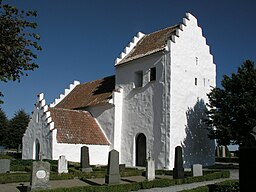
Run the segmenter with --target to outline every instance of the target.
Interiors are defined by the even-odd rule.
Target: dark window
[[[138,87],[142,87],[143,83],[143,72],[141,71],[137,71],[136,73],[135,71],[135,77],[134,82],[136,89]]]
[[[195,78],[195,84],[197,87],[197,78]]]
[[[154,67],[150,69],[150,81],[155,81],[156,79],[156,67]]]

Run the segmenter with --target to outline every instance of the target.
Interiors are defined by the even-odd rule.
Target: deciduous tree
[[[210,109],[208,113],[208,118],[207,123],[211,127],[209,134],[210,138],[216,139],[218,143],[222,145],[237,144],[241,146],[246,145],[255,145],[254,141],[251,134],[256,134],[256,133],[253,133],[253,129],[256,125],[256,70],[254,62],[247,60],[238,68],[237,73],[232,73],[230,77],[225,74],[221,82],[222,88],[213,88],[211,92],[208,94],[209,100],[209,105]]]
[[[28,75],[26,71],[32,71],[39,67],[34,61],[37,57],[37,51],[41,51],[41,47],[38,43],[40,36],[32,31],[37,28],[37,23],[30,20],[35,17],[37,16],[36,11],[28,11],[20,10],[14,6],[11,6],[7,4],[3,4],[2,0],[0,0],[0,80],[4,82],[11,81],[20,81],[21,76]],[[1,92],[0,94],[2,96],[3,96]]]

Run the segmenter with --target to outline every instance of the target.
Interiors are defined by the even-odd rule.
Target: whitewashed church
[[[90,164],[107,164],[109,151],[113,149],[119,150],[120,162],[129,166],[145,166],[145,160],[149,154],[154,158],[157,169],[163,168],[170,169],[174,167],[175,146],[182,146],[185,167],[190,167],[191,164],[198,163],[205,165],[214,164],[215,148],[214,140],[208,140],[206,127],[204,123],[206,104],[208,100],[207,94],[216,83],[216,67],[205,38],[202,34],[202,29],[198,26],[197,19],[188,12],[181,23],[149,34],[138,33],[115,61],[115,75],[82,84],[76,81],[67,88],[54,103],[47,106],[43,93],[39,94],[29,125],[23,137],[22,159],[37,159],[40,153],[47,159],[58,159],[60,155],[65,155],[68,161],[80,162],[80,151],[82,146],[89,146]]]

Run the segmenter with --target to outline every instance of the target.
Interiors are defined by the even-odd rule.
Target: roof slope
[[[144,36],[130,52],[130,53],[125,56],[117,65],[128,62],[129,61],[143,57],[147,55],[153,54],[153,53],[164,50],[167,44],[167,41],[170,40],[172,35],[175,35],[177,28],[178,30],[180,25],[179,24],[174,26],[173,26],[154,32]]]
[[[91,115],[89,112],[85,111],[72,110],[64,109],[53,108],[49,108],[50,113],[52,118],[53,123],[54,121],[54,126],[57,130],[57,141],[58,143],[81,144],[104,145],[109,145],[109,143],[96,121]]]
[[[115,76],[110,76],[102,79],[97,80],[78,85],[61,101],[54,107],[56,108],[75,109],[79,109],[104,103],[107,103],[112,97],[112,91],[114,90],[115,86]]]

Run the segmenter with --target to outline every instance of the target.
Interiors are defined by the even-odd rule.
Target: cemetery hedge
[[[183,190],[178,192],[239,192],[239,184],[238,180],[228,180],[223,182],[222,182],[205,186],[200,187],[188,190]]]
[[[189,183],[204,181],[227,177],[229,177],[229,171],[220,171],[216,172],[212,172],[203,176],[195,177],[190,177],[182,179],[156,179],[152,181],[134,182],[135,183],[123,184],[112,185],[92,186],[86,186],[80,187],[64,188],[52,189],[44,190],[44,192],[121,192],[136,191],[141,189],[145,189],[165,187],[182,184]],[[86,180],[86,178],[82,178],[82,180]]]

